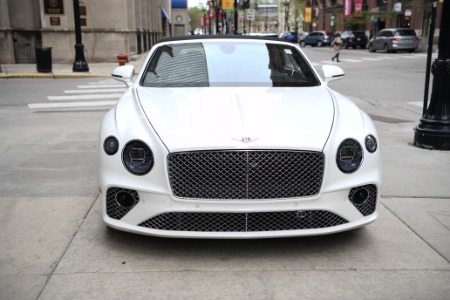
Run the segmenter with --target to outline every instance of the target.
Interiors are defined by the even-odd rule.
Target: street
[[[112,107],[124,90],[124,85],[109,78],[55,79],[0,79],[0,184],[2,209],[0,216],[0,299],[331,299],[448,299],[450,288],[450,153],[413,148],[414,127],[419,123],[422,112],[426,53],[370,53],[366,50],[342,50],[341,63],[331,62],[332,48],[302,48],[316,69],[325,63],[341,66],[347,74],[343,79],[330,83],[331,87],[350,98],[373,118],[379,131],[383,162],[383,185],[378,220],[363,229],[327,236],[287,239],[237,240],[194,240],[155,238],[130,234],[109,229],[102,223],[97,184],[97,168],[98,132],[102,116]]]

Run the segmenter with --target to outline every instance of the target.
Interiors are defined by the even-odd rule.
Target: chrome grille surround
[[[352,188],[349,193],[348,198],[350,200],[354,193],[359,189],[363,188],[367,190],[369,194],[368,199],[363,203],[358,205],[353,203],[353,204],[360,212],[363,216],[367,216],[375,212],[376,208],[377,196],[377,189],[376,185],[375,185],[369,184],[371,185],[366,185],[358,187]]]
[[[301,211],[288,211],[236,213],[222,212],[172,212],[160,214],[141,223],[139,226],[152,229],[175,231],[202,232],[260,232],[311,229],[326,228],[348,223],[348,221],[333,213],[321,210],[305,210]]]
[[[168,156],[168,169],[170,185],[174,196],[179,198],[192,199],[217,199],[221,200],[242,199],[269,199],[294,198],[318,195],[322,183],[324,168],[324,154],[320,152],[304,151],[252,150],[239,150],[237,151],[209,151],[173,153]]]

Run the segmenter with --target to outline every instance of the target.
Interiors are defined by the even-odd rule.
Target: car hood
[[[159,88],[137,87],[136,94],[150,124],[166,146],[170,152],[181,151],[198,150],[237,149],[292,149],[318,151],[322,150],[329,136],[333,122],[334,112],[334,102],[328,89],[324,87],[288,88],[219,88]]]

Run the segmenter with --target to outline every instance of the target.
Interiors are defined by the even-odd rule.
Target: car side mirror
[[[135,67],[132,65],[123,65],[125,66],[120,66],[115,68],[112,74],[113,78],[124,83],[128,86],[130,86],[133,82],[133,77],[135,74]]]
[[[342,79],[345,75],[344,70],[339,67],[332,65],[323,65],[322,68],[324,79],[325,82],[329,82],[335,80]]]

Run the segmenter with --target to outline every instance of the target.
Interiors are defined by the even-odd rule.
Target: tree
[[[202,27],[200,22],[202,17],[204,16],[204,12],[200,9],[197,7],[192,7],[194,8],[189,8],[188,13],[190,20],[191,31],[196,30],[194,29],[200,28]]]

